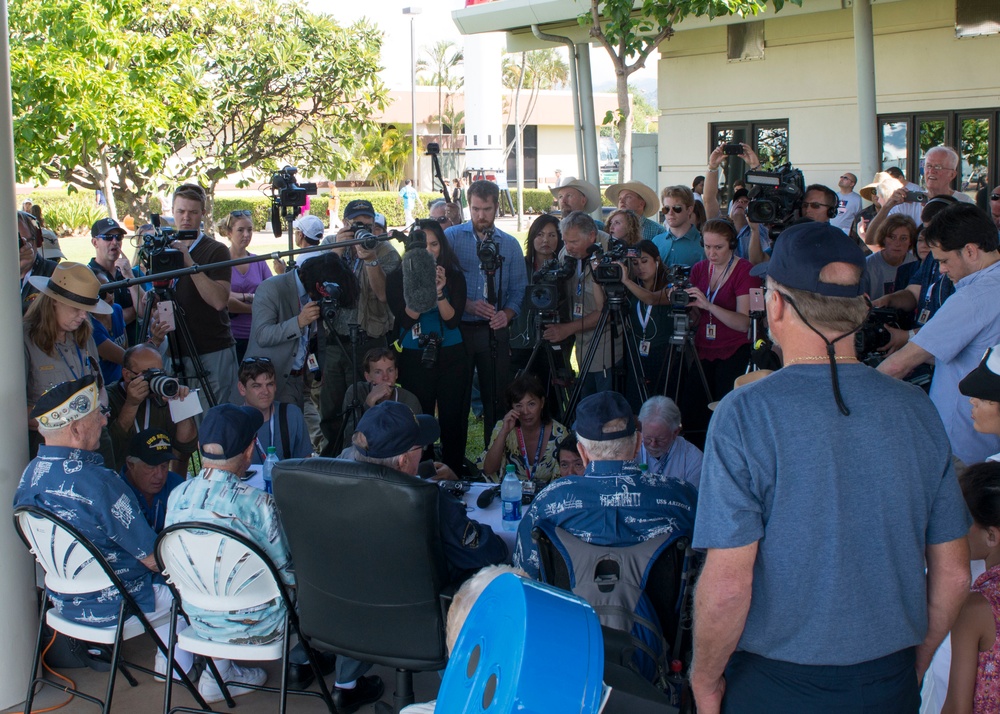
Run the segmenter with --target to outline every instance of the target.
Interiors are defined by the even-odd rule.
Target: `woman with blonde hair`
[[[636,246],[642,238],[641,218],[632,211],[624,209],[618,209],[609,214],[606,224],[606,230],[613,237],[623,241],[628,245],[632,247]]]

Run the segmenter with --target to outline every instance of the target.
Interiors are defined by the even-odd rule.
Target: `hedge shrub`
[[[89,231],[94,222],[108,216],[106,207],[96,205],[95,191],[81,191],[68,194],[61,190],[37,190],[25,197],[19,199],[19,203],[27,198],[41,207],[43,219],[47,228],[53,230],[57,235],[64,236],[76,231]]]

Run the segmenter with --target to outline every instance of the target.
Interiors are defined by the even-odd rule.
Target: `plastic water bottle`
[[[682,673],[683,665],[680,660],[672,660],[670,664],[670,673],[667,677],[669,692],[670,705],[680,708],[686,699],[685,690],[685,679]]]
[[[276,448],[270,445],[267,449],[267,455],[262,468],[262,472],[264,484],[264,490],[269,494],[273,493],[272,478],[272,471],[273,467],[279,460],[276,454]]]
[[[514,465],[508,465],[501,486],[502,516],[502,525],[505,530],[516,530],[521,517],[521,507],[522,489],[521,484],[516,475]]]

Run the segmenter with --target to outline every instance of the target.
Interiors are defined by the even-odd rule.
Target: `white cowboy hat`
[[[558,193],[564,188],[572,188],[578,190],[585,197],[587,202],[585,208],[583,209],[585,213],[592,213],[600,208],[602,203],[599,189],[590,183],[570,176],[565,178],[559,186],[550,188],[553,197],[558,198]]]
[[[605,190],[605,194],[611,203],[617,206],[619,194],[623,190],[628,190],[640,196],[645,202],[645,209],[643,213],[644,217],[650,217],[656,214],[660,208],[660,204],[659,199],[654,190],[642,183],[637,181],[630,181],[624,183],[616,184],[609,187]]]

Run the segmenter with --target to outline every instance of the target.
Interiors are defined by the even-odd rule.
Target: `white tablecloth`
[[[468,516],[475,521],[490,526],[496,534],[502,538],[508,547],[509,555],[512,556],[516,537],[516,527],[511,530],[505,530],[501,515],[501,501],[498,494],[487,508],[481,509],[476,505],[479,495],[488,488],[495,484],[473,483],[469,492],[464,495],[464,500],[467,506]]]

